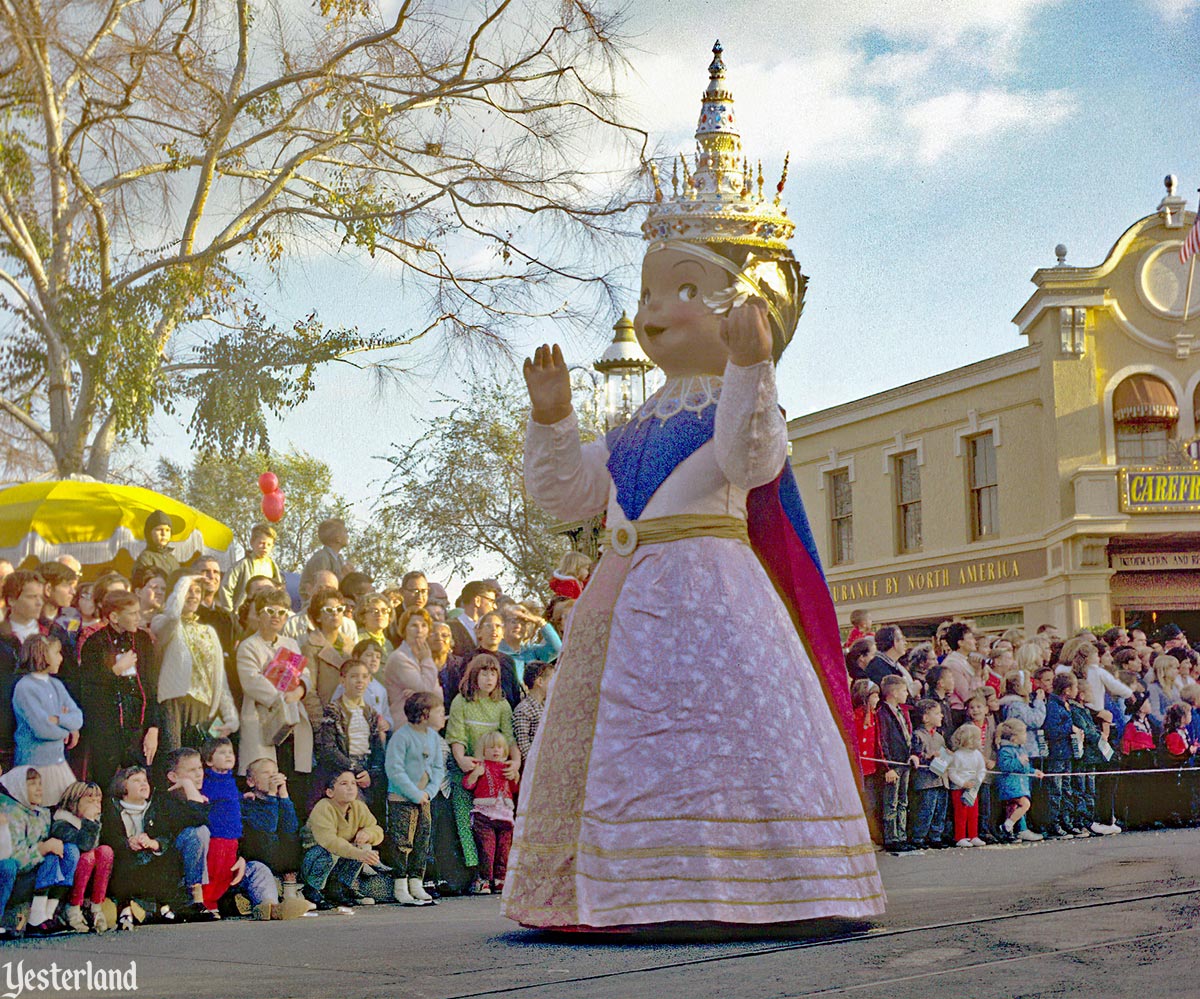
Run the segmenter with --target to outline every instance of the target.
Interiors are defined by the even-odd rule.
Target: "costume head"
[[[704,93],[696,134],[697,152],[690,167],[683,153],[672,167],[672,195],[665,197],[656,165],[650,165],[655,187],[655,201],[641,230],[649,244],[646,256],[664,250],[681,251],[722,269],[730,276],[729,286],[717,295],[704,297],[706,306],[721,315],[750,296],[759,296],[767,303],[776,362],[791,339],[803,307],[804,292],[807,281],[787,244],[796,229],[780,202],[787,177],[787,159],[772,199],[765,194],[761,161],[755,170],[743,153],[733,114],[733,94],[726,88],[722,45],[714,44],[709,83]]]

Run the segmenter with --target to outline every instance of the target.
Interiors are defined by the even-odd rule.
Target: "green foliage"
[[[528,406],[523,384],[479,381],[467,386],[464,400],[440,399],[436,401],[455,404],[449,414],[426,420],[426,432],[411,446],[397,449],[388,459],[393,467],[382,502],[403,518],[401,536],[462,576],[472,576],[476,561],[485,553],[503,562],[502,580],[523,597],[544,597],[548,578],[562,553],[570,547],[556,520],[540,508],[526,492],[523,479],[523,452]]]
[[[346,554],[360,568],[382,582],[395,580],[402,574],[407,552],[387,518],[370,527],[357,524],[344,498],[333,491],[332,472],[325,462],[304,452],[294,449],[281,453],[266,454],[249,452],[230,459],[211,452],[198,454],[188,468],[164,459],[158,465],[158,489],[227,524],[243,546],[248,546],[251,527],[263,521],[258,476],[269,470],[275,473],[286,496],[285,515],[276,526],[278,537],[274,556],[282,571],[299,571],[310,554],[320,545],[315,533],[318,524],[327,517],[342,516],[346,521],[352,543]]]

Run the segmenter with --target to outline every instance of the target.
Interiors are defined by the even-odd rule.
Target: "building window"
[[[1146,424],[1122,425],[1118,424],[1116,428],[1116,443],[1117,461],[1121,464],[1141,464],[1167,454],[1169,444],[1171,427],[1160,424]]]
[[[853,561],[853,521],[851,487],[848,469],[839,469],[829,473],[828,482],[831,507],[831,539],[832,561],[835,565]]]
[[[1113,394],[1113,417],[1117,461],[1121,464],[1142,464],[1167,454],[1175,436],[1179,413],[1177,404],[1171,389],[1164,381],[1149,374],[1134,374],[1120,383]]]
[[[916,552],[922,548],[921,493],[920,476],[917,453],[913,451],[898,455],[893,460],[893,478],[895,482],[896,498],[898,551],[902,553]]]
[[[998,482],[996,456],[993,434],[987,433],[969,439],[969,487],[971,510],[972,540],[995,536],[998,532]]]

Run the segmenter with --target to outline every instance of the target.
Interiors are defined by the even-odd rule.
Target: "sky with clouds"
[[[1032,271],[1054,263],[1054,244],[1066,243],[1070,264],[1097,264],[1127,226],[1156,209],[1165,173],[1176,173],[1194,208],[1200,174],[1200,0],[757,0],[753,3],[659,0],[629,7],[629,109],[664,152],[689,150],[713,39],[720,37],[745,149],[774,181],[786,152],[792,161],[785,202],[798,227],[793,247],[810,279],[805,315],[780,368],[781,399],[793,417],[1022,346],[1011,319],[1032,291]],[[338,489],[367,509],[388,469],[378,458],[392,443],[412,440],[433,396],[458,390],[460,372],[450,369],[380,397],[367,376],[336,369],[323,374],[315,397],[272,428],[275,446],[296,445],[330,462]],[[275,292],[298,315],[316,307],[324,319],[372,329],[411,322],[385,268],[363,261],[309,254]],[[591,341],[570,340],[570,360],[590,362],[609,340],[615,315],[598,315]],[[187,437],[164,418],[160,447],[177,453]],[[555,337],[552,324],[528,330],[523,346]]]

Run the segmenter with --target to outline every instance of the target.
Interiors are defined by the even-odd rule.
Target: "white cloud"
[[[969,146],[983,138],[1017,130],[1046,129],[1060,122],[1075,111],[1074,99],[1067,92],[1024,93],[988,90],[971,93],[958,91],[937,96],[908,108],[904,114],[904,121],[913,130],[919,158],[927,162],[935,161],[958,147]]]
[[[1200,0],[1145,0],[1149,8],[1160,17],[1169,23],[1178,24],[1185,20],[1200,7]]]

